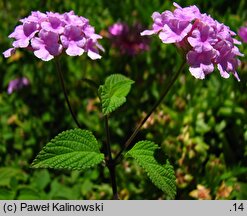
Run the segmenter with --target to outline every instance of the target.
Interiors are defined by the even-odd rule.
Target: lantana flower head
[[[109,27],[109,37],[112,42],[113,46],[119,49],[121,53],[121,54],[125,54],[133,56],[145,51],[149,50],[149,38],[145,37],[141,37],[140,34],[144,29],[141,23],[135,23],[134,25],[130,26],[125,23],[121,22],[116,22],[118,23],[115,23]]]
[[[12,94],[15,91],[22,89],[24,87],[29,85],[29,80],[25,77],[21,77],[10,81],[8,85],[8,89],[7,90],[8,94]]]
[[[101,58],[98,52],[98,48],[103,50],[103,47],[98,43],[98,39],[102,38],[100,35],[96,34],[94,28],[89,24],[89,20],[83,17],[75,15],[73,11],[62,14],[50,12],[43,13],[38,11],[33,11],[30,16],[20,20],[21,24],[16,27],[13,33],[9,34],[9,38],[13,38],[16,40],[11,44],[14,46],[3,53],[6,58],[11,56],[17,48],[25,48],[33,51],[35,56],[45,61],[48,61],[61,54],[65,50],[66,54],[73,56],[79,56],[86,52],[91,59],[97,59]]]
[[[238,33],[238,34],[241,38],[244,43],[247,43],[247,22],[246,25],[239,28]]]
[[[172,3],[176,8],[173,12],[169,11],[165,11],[162,13],[154,12],[152,16],[154,22],[151,30],[146,30],[141,33],[141,35],[149,35],[158,34],[163,43],[170,44],[174,44],[186,54],[186,59],[189,66],[189,70],[194,77],[200,79],[204,79],[206,75],[213,72],[216,65],[222,77],[228,78],[231,72],[239,82],[240,80],[236,71],[237,68],[240,64],[240,60],[236,57],[243,56],[235,45],[242,43],[232,37],[237,35],[227,26],[215,20],[207,14],[202,14],[196,6],[191,6],[183,8],[176,3]]]

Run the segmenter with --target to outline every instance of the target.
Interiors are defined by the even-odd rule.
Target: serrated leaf
[[[37,168],[44,168],[67,169],[76,169],[80,170],[84,169],[89,168],[98,164],[103,161],[104,155],[100,151],[100,146],[93,134],[90,131],[78,129],[68,130],[63,132],[58,135],[47,144],[36,157],[32,164],[32,167]]]
[[[170,165],[169,161],[164,159],[162,152],[159,146],[153,142],[149,141],[141,141],[137,143],[136,143],[133,148],[129,151],[127,152],[126,156],[130,156],[134,158],[137,162],[147,173],[149,177],[156,187],[157,187],[167,194],[167,198],[170,199],[174,199],[176,194],[176,179],[173,166],[171,165]]]
[[[129,92],[131,88],[131,85],[135,82],[121,74],[113,74],[106,78],[105,84],[100,86],[99,91],[100,96],[102,105],[102,111],[104,115],[106,115],[112,112],[126,102],[126,97]]]

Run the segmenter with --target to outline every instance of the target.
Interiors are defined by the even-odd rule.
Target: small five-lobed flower
[[[75,15],[73,11],[62,14],[50,12],[44,13],[37,11],[31,13],[31,15],[19,21],[23,24],[17,26],[14,31],[14,32],[9,35],[9,38],[13,38],[16,40],[12,43],[13,47],[7,50],[2,54],[7,58],[11,56],[17,48],[25,48],[33,51],[35,56],[45,61],[48,61],[61,54],[64,49],[66,53],[71,56],[79,56],[86,52],[91,59],[96,59],[101,58],[98,52],[98,48],[103,50],[103,47],[99,44],[97,40],[102,38],[100,35],[96,34],[94,28],[89,24],[89,20],[83,17]]]
[[[173,43],[185,53],[187,62],[189,65],[189,72],[195,77],[199,79],[204,79],[206,75],[212,73],[214,70],[214,66],[217,66],[221,76],[225,78],[229,78],[231,72],[239,82],[240,80],[236,71],[237,68],[240,64],[240,60],[236,57],[243,56],[239,51],[235,44],[242,44],[232,37],[237,35],[227,26],[215,20],[206,14],[202,14],[196,6],[192,6],[183,8],[176,3],[173,3],[176,8],[173,12],[169,11],[165,11],[161,14],[155,11],[152,16],[154,22],[151,30],[146,30],[141,33],[141,35],[147,35],[158,34],[163,43]]]

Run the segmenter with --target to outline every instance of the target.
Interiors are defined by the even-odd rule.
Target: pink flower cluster
[[[98,48],[103,50],[102,46],[98,44],[97,40],[103,37],[99,36],[101,35],[95,34],[94,28],[89,25],[89,20],[83,17],[75,15],[73,11],[66,13],[62,14],[50,12],[44,13],[37,11],[31,13],[31,15],[19,21],[23,24],[17,26],[14,31],[14,32],[9,35],[9,38],[13,38],[16,40],[12,43],[13,47],[9,49],[3,53],[6,58],[11,56],[17,48],[25,48],[33,51],[35,56],[45,61],[48,61],[61,54],[64,49],[66,53],[71,56],[79,56],[86,52],[88,56],[92,59],[97,59],[102,57],[98,53]]]
[[[22,89],[24,87],[29,85],[29,80],[25,77],[20,77],[22,78],[18,78],[10,81],[8,85],[8,89],[7,90],[8,94],[12,94],[15,91]]]
[[[231,31],[229,27],[224,25],[213,19],[208,14],[202,14],[196,6],[192,6],[183,8],[176,3],[172,3],[176,8],[173,12],[169,11],[165,11],[161,14],[155,11],[152,16],[154,22],[152,30],[146,30],[140,34],[143,35],[147,35],[158,34],[163,43],[175,43],[177,47],[183,50],[186,55],[187,62],[189,65],[189,70],[193,76],[199,79],[204,79],[206,75],[214,71],[214,66],[217,66],[221,76],[228,79],[230,72],[234,75],[239,82],[240,80],[235,69],[240,65],[240,61],[236,56],[243,56],[239,51],[235,44],[242,44],[232,37],[237,34]]]
[[[111,39],[113,46],[119,49],[121,53],[121,54],[125,54],[133,56],[145,51],[149,50],[149,38],[145,37],[141,37],[140,34],[144,29],[142,25],[139,23],[135,23],[134,25],[130,26],[125,23],[121,22],[118,22],[109,27],[109,34],[110,32],[109,38]]]
[[[238,33],[238,34],[241,38],[244,43],[247,43],[247,24],[246,22],[246,26],[243,26],[239,28]]]

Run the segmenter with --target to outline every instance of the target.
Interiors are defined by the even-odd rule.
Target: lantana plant
[[[123,159],[134,158],[139,165],[145,170],[153,183],[166,194],[166,199],[174,199],[176,194],[176,179],[173,167],[163,153],[160,147],[152,140],[143,140],[133,143],[134,139],[151,115],[161,103],[184,68],[188,64],[190,73],[196,78],[203,79],[217,68],[223,78],[227,78],[232,74],[239,82],[240,80],[236,70],[240,63],[238,56],[242,56],[235,44],[242,44],[232,37],[236,34],[230,30],[230,28],[212,18],[206,14],[202,14],[196,6],[192,6],[183,8],[174,2],[176,9],[172,12],[167,10],[162,13],[154,12],[152,16],[154,22],[151,30],[142,31],[141,35],[150,35],[157,34],[163,43],[174,44],[180,52],[183,60],[181,65],[176,73],[172,75],[169,83],[165,87],[158,100],[140,122],[123,144],[120,151],[113,157],[110,139],[109,119],[110,115],[126,102],[126,98],[135,82],[122,74],[113,74],[107,77],[101,86],[97,86],[105,127],[106,142],[102,142],[107,151],[103,152],[98,140],[103,138],[96,138],[91,131],[82,128],[71,106],[67,92],[64,79],[59,60],[59,56],[65,53],[70,56],[79,56],[85,53],[93,60],[101,58],[98,50],[105,50],[98,42],[102,37],[96,33],[93,27],[89,24],[89,20],[83,17],[75,15],[73,11],[62,14],[50,12],[44,13],[36,11],[26,18],[20,20],[21,24],[16,27],[13,33],[8,36],[14,38],[13,47],[3,53],[5,57],[9,57],[19,48],[30,50],[35,56],[44,61],[49,61],[54,59],[58,75],[68,108],[78,128],[66,130],[62,132],[44,146],[31,165],[34,168],[45,168],[77,170],[84,170],[100,164],[107,166],[109,170],[112,189],[114,199],[118,199],[118,182],[116,178],[116,168]],[[114,36],[128,33],[128,29],[125,24],[118,23],[110,28],[110,33]]]
[[[115,47],[119,50],[122,55],[126,55],[133,56],[145,51],[149,51],[149,43],[150,41],[148,37],[144,37],[139,34],[144,30],[144,29],[141,23],[135,23],[134,25],[130,26],[125,23],[121,22],[117,22],[109,27],[109,36],[108,36],[112,43],[114,47]]]
[[[8,94],[12,94],[13,92],[23,88],[24,87],[29,85],[29,80],[25,77],[21,77],[10,81],[8,85],[8,89],[7,90]]]
[[[245,26],[240,27],[238,31],[238,34],[244,43],[247,43],[247,24],[246,22]]]

